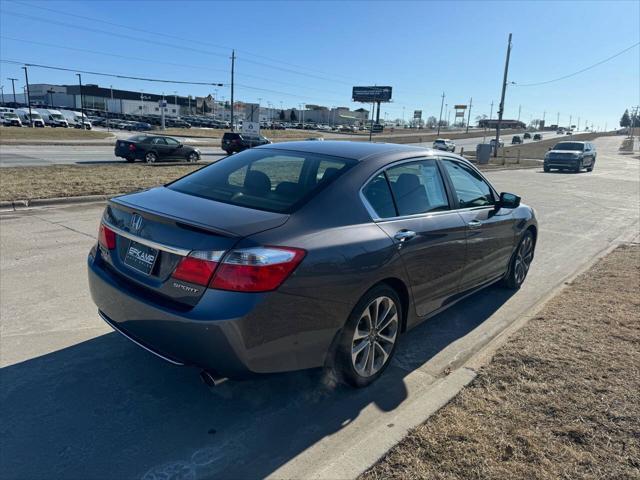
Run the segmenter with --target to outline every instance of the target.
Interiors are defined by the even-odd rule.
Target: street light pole
[[[508,39],[508,45],[506,57],[504,73],[502,89],[501,95],[501,99],[498,112],[498,121],[496,129],[496,136],[494,150],[494,158],[497,158],[497,156],[499,145],[501,124],[503,116],[504,110],[504,103],[506,91],[508,75],[509,62],[510,58],[511,46],[512,35],[510,32]]]
[[[33,127],[33,121],[31,108],[30,95],[27,66],[25,66],[21,68],[23,68],[25,73],[26,88],[27,96],[27,101],[29,112],[30,125]]]
[[[17,78],[13,78],[7,77],[7,79],[11,80],[12,83],[13,99],[15,106],[17,105],[15,89],[15,81],[19,80]]]
[[[83,90],[81,78],[81,74],[77,72],[76,76],[77,75],[79,80],[80,96],[81,117],[81,122],[82,128],[84,131],[85,127],[84,121],[85,117],[84,111]]]
[[[470,122],[470,118],[472,105],[472,98],[470,98],[468,116],[467,125],[466,129],[466,133],[468,133],[469,129]]]
[[[440,133],[440,132],[442,117],[443,108],[444,104],[445,94],[443,91],[441,98],[442,98],[441,102],[441,106],[438,124],[437,134],[439,137]],[[404,108],[403,110],[403,122],[404,120]]]
[[[231,113],[230,111],[231,127],[231,131],[234,131],[234,79],[235,57],[235,50],[232,50],[231,65],[231,94],[230,105]]]

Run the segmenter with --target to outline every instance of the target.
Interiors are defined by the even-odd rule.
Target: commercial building
[[[526,128],[526,123],[516,120],[504,119],[501,122],[501,129],[522,129]],[[498,119],[482,119],[478,121],[478,127],[481,128],[496,129],[498,124]]]
[[[94,84],[87,84],[82,87],[82,103],[80,97],[80,85],[29,84],[31,106],[80,110],[81,106],[88,111],[133,115],[160,115],[160,104],[163,98],[167,105],[164,113],[168,116],[179,116],[199,114],[209,115],[220,121],[231,121],[230,103],[214,99],[211,95],[204,97],[153,94],[143,91],[130,91],[104,87]],[[299,122],[336,125],[364,124],[368,121],[369,111],[363,108],[352,111],[346,107],[327,107],[319,105],[305,105],[300,108],[278,109],[269,104],[260,108],[259,118],[261,122]],[[234,104],[234,119],[244,120],[246,103],[237,100]],[[16,95],[16,102],[26,106],[26,92]],[[13,96],[5,95],[5,102],[13,100]]]

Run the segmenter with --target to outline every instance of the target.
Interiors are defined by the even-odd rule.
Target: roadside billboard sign
[[[369,103],[376,102],[390,102],[392,95],[392,86],[354,86],[352,92],[352,101],[357,102]]]
[[[422,110],[414,110],[414,113],[413,118],[416,119],[421,119],[422,117]]]
[[[465,110],[467,109],[467,105],[454,105],[454,108],[457,110]]]

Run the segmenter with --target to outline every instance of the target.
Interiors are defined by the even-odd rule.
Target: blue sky
[[[509,80],[520,84],[541,82],[569,74],[600,61],[640,41],[640,1],[573,2],[280,2],[60,1],[0,0],[0,59],[128,75],[181,80],[229,83],[230,48],[237,49],[236,99],[287,106],[309,103],[349,107],[352,85],[392,85],[394,103],[382,106],[389,118],[410,117],[414,109],[422,109],[425,116],[439,114],[441,92],[445,91],[447,104],[467,103],[473,97],[472,117],[488,113],[494,100],[494,118],[499,100],[508,32],[514,33]],[[569,79],[538,86],[509,86],[504,117],[515,118],[521,105],[521,119],[541,118],[545,110],[547,123],[555,123],[559,111],[561,124],[568,124],[570,115],[600,127],[617,125],[623,109],[640,103],[640,48],[636,47],[617,58]],[[214,87],[148,83],[139,81],[83,75],[83,82],[153,93],[205,95],[214,92]],[[75,73],[30,68],[31,83],[76,83]],[[1,63],[1,80],[5,93],[12,91],[7,77],[18,77],[21,89],[25,79],[19,66]],[[229,87],[217,87],[217,96],[229,99]]]

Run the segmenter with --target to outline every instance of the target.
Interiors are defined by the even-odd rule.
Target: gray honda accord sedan
[[[499,193],[470,162],[452,153],[392,144],[327,141],[282,143],[262,146],[225,158],[166,185],[110,199],[101,220],[98,241],[88,256],[89,285],[101,318],[137,345],[174,364],[198,366],[210,380],[319,367],[332,368],[340,379],[359,388],[376,380],[389,364],[402,333],[477,290],[500,280],[506,288],[517,289],[523,283],[534,255],[538,229],[533,210],[512,193]]]

